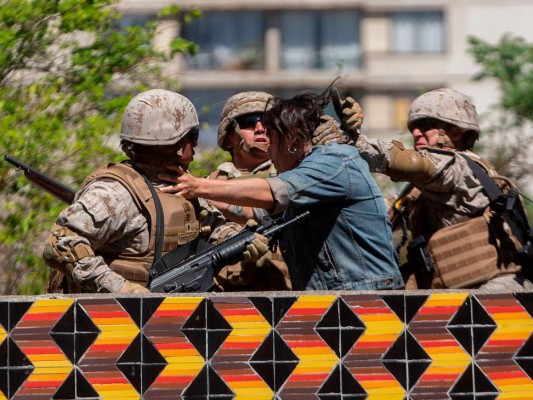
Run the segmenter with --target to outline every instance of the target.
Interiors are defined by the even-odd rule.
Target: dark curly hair
[[[280,137],[280,142],[288,142],[291,138],[294,143],[303,144],[311,142],[315,129],[321,124],[320,117],[324,115],[323,109],[328,103],[330,99],[329,95],[324,93],[319,95],[308,93],[301,93],[289,99],[283,99],[276,97],[270,99],[269,102],[273,106],[264,113],[264,122],[267,132],[277,131]]]

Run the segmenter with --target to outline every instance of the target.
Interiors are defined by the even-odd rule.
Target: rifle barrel
[[[74,198],[76,191],[70,187],[40,172],[16,158],[6,153],[4,156],[5,160],[24,172],[25,176],[34,184],[67,204],[71,204]]]

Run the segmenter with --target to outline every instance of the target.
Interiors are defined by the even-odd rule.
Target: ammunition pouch
[[[502,274],[520,272],[520,268],[509,255],[515,253],[510,246],[514,248],[515,240],[505,232],[498,215],[488,209],[483,215],[439,230],[433,234],[426,244],[423,239],[415,240],[413,244],[409,246],[416,251],[409,251],[415,255],[419,254],[418,261],[418,271],[429,271],[434,268],[431,284],[432,289],[452,289],[475,288]],[[410,260],[413,264],[416,269],[416,262]],[[427,264],[422,266],[422,260]]]
[[[490,220],[484,215],[451,226],[437,231],[428,242],[428,247],[436,266],[435,272],[432,284],[432,288],[473,288],[485,283],[502,273],[499,267],[499,254],[490,226]]]

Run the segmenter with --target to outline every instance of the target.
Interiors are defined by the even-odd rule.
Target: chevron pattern
[[[392,292],[303,293],[277,292],[268,296],[253,294],[207,294],[203,296],[142,297],[84,296],[64,298],[29,297],[3,297],[0,303],[0,399],[185,399],[294,400],[379,399],[402,400],[443,399],[533,399],[533,293],[420,292]]]

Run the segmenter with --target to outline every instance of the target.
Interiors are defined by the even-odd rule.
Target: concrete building
[[[467,51],[467,37],[472,35],[495,44],[506,33],[523,37],[530,42],[533,38],[533,2],[529,0],[270,0],[195,0],[194,5],[204,13],[203,18],[188,24],[170,19],[160,21],[158,43],[162,46],[178,34],[199,44],[200,50],[196,56],[177,59],[168,66],[168,73],[177,75],[182,84],[182,93],[191,98],[200,112],[200,120],[206,124],[203,130],[204,144],[215,144],[216,127],[223,103],[230,95],[243,90],[263,90],[276,95],[289,96],[303,90],[323,91],[336,77],[341,77],[337,85],[343,94],[355,97],[363,106],[366,115],[364,129],[367,134],[391,137],[404,130],[408,107],[413,98],[424,91],[446,86],[459,90],[472,97],[482,118],[498,100],[499,92],[494,82],[474,82],[472,78],[479,68]],[[123,0],[118,4],[125,17],[122,22],[124,26],[153,18],[158,10],[170,4],[177,4],[184,10],[191,9],[193,2],[180,0]]]

